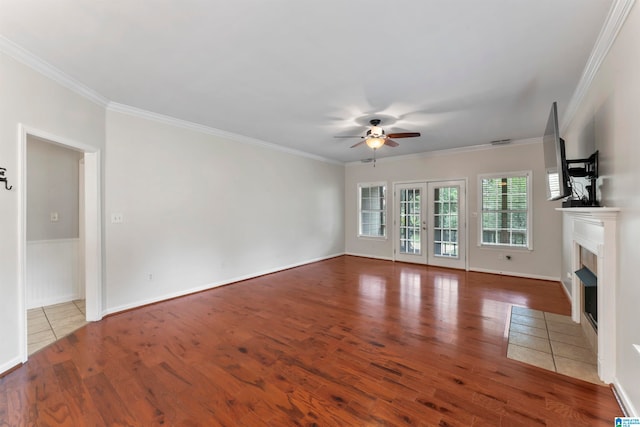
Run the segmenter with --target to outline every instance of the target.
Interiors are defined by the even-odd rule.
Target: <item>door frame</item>
[[[427,210],[429,216],[427,229],[428,241],[433,246],[428,253],[427,263],[430,265],[468,270],[467,259],[468,242],[467,223],[466,217],[467,213],[466,196],[466,180],[460,179],[455,180],[432,181],[427,183]],[[437,257],[434,253],[433,247],[434,239],[434,213],[432,207],[433,201],[433,189],[436,187],[454,187],[459,185],[458,212],[458,239],[459,249],[462,245],[463,251],[458,250],[458,258]]]
[[[20,358],[23,364],[28,359],[26,293],[26,269],[27,258],[26,254],[27,190],[27,161],[26,157],[27,137],[32,136],[48,140],[52,143],[84,153],[84,245],[86,316],[87,321],[94,321],[101,320],[103,315],[102,304],[102,234],[101,201],[102,196],[101,183],[101,161],[100,150],[95,147],[18,123],[18,161],[19,169],[17,186],[18,198],[18,298],[18,308],[21,315],[19,323],[20,351]]]
[[[401,185],[425,184],[428,189],[429,183],[434,183],[456,181],[464,181],[465,185],[464,200],[465,210],[464,215],[459,218],[459,221],[464,221],[465,226],[464,235],[465,242],[464,255],[465,259],[464,264],[464,270],[469,272],[469,226],[468,177],[460,177],[456,178],[447,178],[431,179],[394,181],[391,183],[393,194],[392,198],[393,202],[392,213],[392,224],[390,236],[393,242],[391,250],[392,252],[391,260],[396,261],[404,262],[397,259],[397,230],[396,205],[397,201],[396,186]],[[426,214],[430,214],[431,211],[427,205],[427,210]],[[428,265],[428,251],[427,254],[427,261],[424,265]],[[429,230],[426,231],[428,235]]]
[[[428,211],[427,194],[428,184],[424,182],[393,183],[393,234],[393,260],[396,261],[420,264],[428,264],[428,250],[429,250],[427,234],[427,226],[428,218],[426,214]],[[399,226],[398,222],[400,218],[400,197],[398,192],[405,188],[410,188],[414,189],[418,188],[421,190],[420,201],[420,213],[421,217],[420,232],[420,254],[401,254],[400,249],[399,240],[400,236],[398,234]]]

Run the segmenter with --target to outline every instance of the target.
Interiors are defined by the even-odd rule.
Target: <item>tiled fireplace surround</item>
[[[617,279],[616,274],[616,222],[619,208],[566,208],[561,210],[565,216],[565,225],[570,225],[571,249],[571,270],[572,274],[571,289],[572,321],[583,324],[582,288],[580,280],[574,272],[582,268],[581,252],[588,251],[596,256],[596,270],[598,279],[597,296],[598,317],[597,350],[597,360],[598,374],[601,380],[606,383],[612,383],[614,379],[616,354],[615,343],[616,331],[615,300]]]

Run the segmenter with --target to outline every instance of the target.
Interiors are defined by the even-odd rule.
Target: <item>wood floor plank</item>
[[[88,325],[31,356],[29,362],[0,379],[0,426],[39,425],[92,425],[256,426],[325,425],[494,426],[576,425],[610,426],[614,417],[622,414],[611,389],[507,359],[506,327],[512,304],[568,316],[571,307],[559,283],[398,263],[348,256],[342,256],[118,314]]]

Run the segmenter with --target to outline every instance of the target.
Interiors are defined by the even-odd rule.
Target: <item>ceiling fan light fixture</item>
[[[380,137],[384,135],[384,131],[381,127],[377,126],[372,126],[369,131],[369,134],[373,137]]]
[[[381,137],[377,136],[379,137],[368,137],[365,141],[367,146],[375,150],[376,149],[380,148],[385,142],[385,138]]]

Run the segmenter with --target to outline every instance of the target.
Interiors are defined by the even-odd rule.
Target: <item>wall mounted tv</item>
[[[598,150],[587,158],[570,160],[566,158],[564,141],[559,134],[557,103],[553,102],[543,137],[543,143],[547,189],[547,200],[567,199],[563,202],[563,207],[576,207],[599,206],[596,196],[596,183],[598,176]],[[573,178],[584,178],[590,182],[585,187],[587,194],[581,195],[573,190]]]
[[[572,188],[565,155],[565,144],[563,139],[559,135],[559,131],[557,109],[557,103],[553,102],[543,137],[543,142],[547,189],[547,200],[557,200],[572,196]]]

